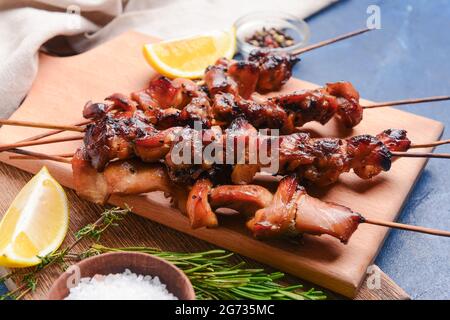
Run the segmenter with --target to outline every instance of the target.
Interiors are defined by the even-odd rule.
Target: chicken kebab
[[[225,172],[218,170],[215,175],[207,174],[200,175],[193,185],[180,184],[172,180],[167,168],[163,163],[145,163],[139,159],[117,160],[109,163],[102,172],[93,168],[84,148],[80,148],[72,160],[75,188],[79,195],[88,200],[101,204],[107,201],[110,195],[133,195],[157,191],[162,191],[182,213],[188,216],[192,228],[216,227],[220,224],[216,213],[221,213],[221,209],[231,209],[245,217],[247,227],[255,237],[262,239],[281,237],[296,237],[303,234],[316,235],[328,235],[347,243],[360,224],[368,223],[450,237],[449,232],[368,219],[346,207],[335,203],[322,201],[308,195],[295,174],[287,175],[281,180],[274,195],[267,189],[259,185],[233,185],[219,184],[213,179],[223,177]]]
[[[162,130],[157,129],[143,111],[138,109],[134,103],[123,96],[116,95],[109,98],[111,102],[107,107],[103,104],[87,104],[84,111],[85,117],[92,119],[93,123],[88,125],[85,133],[83,149],[93,168],[101,172],[110,161],[128,159],[136,156],[145,162],[164,162],[173,180],[182,183],[193,181],[201,174],[209,171],[216,172],[219,166],[221,171],[229,167],[225,158],[232,152],[231,183],[238,184],[246,184],[251,182],[255,174],[268,165],[257,158],[252,164],[247,161],[256,154],[263,154],[278,161],[277,171],[272,173],[281,175],[295,173],[305,180],[323,187],[336,182],[341,174],[352,170],[363,179],[369,179],[391,168],[392,151],[407,151],[411,144],[404,130],[387,130],[376,136],[362,135],[345,139],[333,138],[312,138],[306,133],[297,133],[279,136],[259,134],[255,128],[244,118],[236,118],[227,129],[223,130],[219,127],[198,130],[188,127],[172,127]],[[184,162],[174,159],[180,152],[189,150],[189,155]],[[204,157],[207,147],[215,152],[213,161]],[[237,143],[243,145],[238,155]],[[256,149],[250,150],[250,141]]]
[[[176,126],[192,125],[194,121],[199,121],[206,127],[217,125],[227,127],[235,117],[245,117],[255,128],[265,128],[278,129],[284,134],[296,132],[301,127],[307,123],[314,121],[324,125],[335,117],[346,128],[352,128],[359,124],[363,118],[364,109],[378,106],[397,105],[449,100],[448,96],[435,97],[412,100],[403,100],[366,106],[361,105],[359,93],[350,82],[341,82],[329,83],[320,88],[309,90],[301,90],[268,98],[253,94],[249,99],[243,91],[252,91],[248,87],[254,88],[255,80],[251,81],[243,80],[250,78],[251,68],[244,62],[234,62],[231,69],[239,73],[240,85],[237,85],[231,76],[226,76],[222,67],[212,66],[206,72],[204,85],[199,85],[191,80],[179,78],[172,80],[162,76],[158,76],[151,80],[147,89],[131,93],[131,99],[138,104],[139,109],[143,110],[158,128],[166,128]],[[225,63],[222,58],[218,63]]]

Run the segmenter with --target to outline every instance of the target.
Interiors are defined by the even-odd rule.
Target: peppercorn
[[[262,30],[258,30],[254,32],[252,36],[246,38],[246,42],[254,46],[265,48],[283,48],[291,46],[295,44],[294,39],[287,34],[285,29],[279,29],[274,27],[267,29],[263,26]]]

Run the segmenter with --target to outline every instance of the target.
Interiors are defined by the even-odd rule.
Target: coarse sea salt
[[[82,278],[77,286],[70,289],[70,293],[64,300],[178,300],[178,298],[168,291],[165,284],[161,283],[159,277],[144,276],[133,273],[127,268],[123,273],[115,274],[110,274],[105,276],[97,275],[92,278]]]

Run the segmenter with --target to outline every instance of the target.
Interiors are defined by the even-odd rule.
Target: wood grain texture
[[[362,224],[348,245],[344,246],[334,238],[305,236],[302,244],[277,241],[260,242],[252,238],[241,222],[226,218],[222,220],[219,228],[212,230],[205,229],[191,230],[186,218],[170,207],[167,200],[160,194],[154,193],[149,195],[110,199],[112,203],[122,205],[127,202],[136,213],[162,224],[244,255],[315,283],[349,297],[354,297],[364,277],[368,266],[372,264],[387,234],[386,228]],[[151,41],[149,37],[135,33],[128,33],[79,56],[60,58],[41,56],[38,75],[28,96],[19,110],[13,115],[12,119],[67,123],[73,123],[81,120],[81,110],[87,100],[99,101],[114,92],[129,93],[145,86],[153,74],[141,55],[140,49],[143,43]],[[309,189],[310,193],[325,200],[341,203],[369,217],[394,221],[426,162],[426,159],[400,159],[395,161],[390,172],[381,175],[370,181],[362,181],[352,174],[343,175],[339,183],[331,188],[319,190]],[[430,142],[439,138],[443,130],[442,123],[390,108],[366,110],[362,124],[353,130],[343,130],[333,121],[326,126],[311,124],[305,127],[316,136],[346,136],[366,133],[376,134],[387,128],[403,128],[407,130],[414,143]],[[64,185],[70,188],[72,184],[70,165],[45,161],[10,160],[7,153],[1,153],[0,160],[30,172],[37,172],[43,164],[47,165],[51,173]],[[42,132],[41,129],[29,128],[5,127],[0,130],[0,143],[14,142]],[[76,141],[58,144],[33,147],[29,149],[52,154],[72,151],[79,145]],[[313,88],[317,86],[300,80],[293,79],[284,87],[285,92],[303,88]]]
[[[121,222],[119,227],[108,230],[101,239],[100,243],[107,246],[146,246],[159,248],[166,251],[195,252],[216,249],[218,248],[208,243],[136,215],[129,215]],[[89,202],[79,198],[74,191],[66,188],[70,206],[71,217],[68,236],[62,246],[70,246],[74,241],[73,234],[81,227],[96,220],[103,209]],[[4,188],[0,198],[0,217],[4,214],[18,192],[31,179],[32,174],[19,170],[14,167],[0,163],[0,183]],[[381,287],[377,289],[369,289],[365,280],[354,298],[360,300],[402,300],[409,299],[408,295],[385,274],[380,270],[380,281]],[[56,266],[52,266],[42,272],[36,292],[26,295],[24,299],[42,299],[46,298],[49,290],[63,270]],[[243,256],[236,255],[235,261],[245,261],[251,268],[264,268],[269,272],[274,271],[274,269]],[[292,276],[287,275],[283,282],[290,285],[301,283],[306,285],[307,289],[318,286]],[[92,243],[86,239],[72,251],[80,252],[89,247]],[[344,299],[339,295],[323,289],[330,299]],[[17,278],[5,283],[9,289],[15,289]],[[0,268],[0,276],[9,272]]]

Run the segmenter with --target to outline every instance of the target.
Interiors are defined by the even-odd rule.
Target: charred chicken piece
[[[292,77],[292,70],[295,65],[300,59],[295,56],[288,54],[271,52],[270,50],[256,50],[251,52],[248,61],[256,63],[259,67],[259,76],[257,84],[257,91],[263,93],[280,90],[283,85]]]
[[[272,193],[265,188],[257,185],[224,185],[213,188],[210,194],[209,199],[211,207],[215,210],[221,208],[226,208],[231,209],[248,216],[253,216],[257,210],[269,206],[273,197]]]
[[[348,128],[352,128],[359,124],[362,120],[363,116],[363,109],[359,102],[360,97],[358,92],[353,86],[350,82],[339,82],[335,83],[328,83],[325,88],[328,93],[336,97],[339,107],[337,111],[337,114],[343,124]]]
[[[288,113],[293,115],[295,126],[300,127],[309,122],[316,121],[324,125],[335,115],[339,107],[335,97],[326,93],[322,88],[314,90],[308,90],[298,91],[288,94],[282,95],[269,99],[273,104],[279,106]]]
[[[245,120],[243,118],[239,118],[232,122],[231,126],[226,131],[226,147],[232,145],[235,155],[234,163],[236,163],[231,174],[231,180],[236,184],[247,184],[251,182],[256,174],[260,169],[259,164],[250,162],[250,139],[256,139],[258,134],[257,130]]]
[[[163,164],[147,164],[137,159],[121,160],[109,163],[103,172],[99,172],[92,167],[88,157],[83,147],[77,150],[72,160],[72,164],[74,187],[78,195],[85,199],[100,205],[104,205],[111,195],[125,195],[142,194],[155,191],[162,191],[168,196],[172,197],[174,203],[182,212],[186,212],[186,201],[187,193],[186,188],[172,183]]]
[[[192,228],[194,229],[202,227],[214,227],[218,226],[218,220],[209,203],[209,199],[208,198],[213,186],[211,180],[202,178],[195,183],[190,192],[188,196],[187,203],[187,212],[190,222]]]
[[[204,78],[205,83],[211,97],[212,97],[219,93],[229,93],[235,95],[237,95],[239,91],[238,84],[227,74],[228,60],[220,59],[215,65],[209,66],[206,70]]]
[[[117,94],[107,98],[112,104],[108,105],[108,112],[101,117],[97,118],[104,107],[97,104],[86,104],[84,114],[93,116],[95,121],[91,124],[87,125],[84,139],[85,151],[90,159],[93,167],[99,171],[102,171],[108,162],[115,159],[127,159],[134,155],[132,143],[135,138],[147,131],[152,129],[152,127],[143,113],[135,109],[134,103],[127,98]]]
[[[150,81],[149,85],[146,89],[132,93],[131,96],[133,100],[137,102],[141,110],[147,111],[156,108],[160,108],[164,109],[171,108],[181,109],[189,103],[193,97],[195,97],[199,91],[198,86],[192,81],[187,79],[179,78],[171,80],[163,76],[158,76]]]
[[[249,121],[256,128],[281,129],[285,132],[284,128],[288,125],[288,116],[285,110],[277,104],[267,101],[263,103],[238,98],[231,94],[226,93],[222,93],[214,96],[212,107],[212,112],[215,119],[229,123],[238,117],[242,117]]]
[[[290,176],[283,179],[280,184],[270,206],[257,211],[254,218],[249,221],[247,225],[256,237],[261,238],[267,238],[279,236],[293,235],[301,233],[316,235],[326,234],[338,238],[341,242],[346,243],[362,221],[361,216],[348,208],[334,203],[325,202],[307,195],[304,188],[299,185],[296,176]]]
[[[228,74],[237,84],[238,90],[238,94],[244,99],[249,99],[256,90],[257,85],[260,73],[258,64],[254,62],[250,61],[235,61],[230,63],[228,67]]]
[[[384,131],[376,136],[390,151],[395,152],[397,151],[404,152],[410,149],[411,143],[407,136],[407,131],[398,129],[389,129]]]
[[[392,154],[386,146],[379,140],[375,137],[368,135],[362,135],[347,139],[347,152],[348,156],[351,160],[351,166],[356,174],[363,179],[369,179],[377,175],[381,172],[390,170]]]

